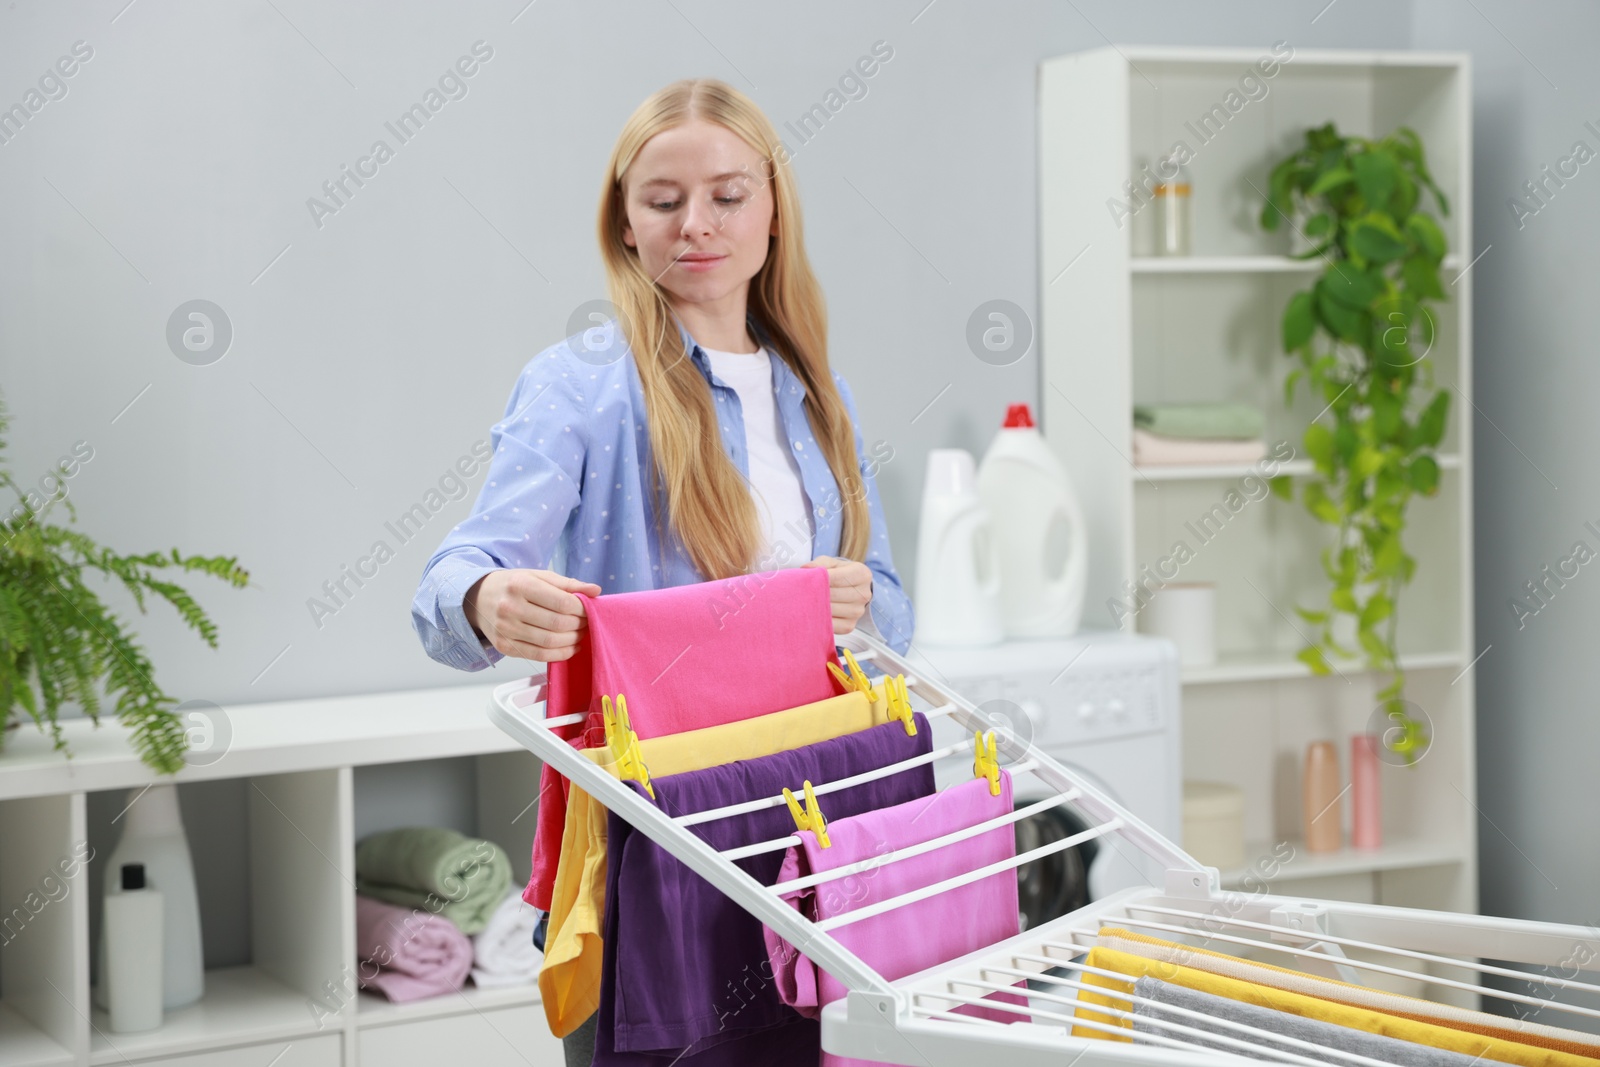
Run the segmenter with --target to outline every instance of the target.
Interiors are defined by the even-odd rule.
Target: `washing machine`
[[[1179,667],[1176,646],[1166,639],[1111,631],[1085,631],[1066,639],[1014,640],[986,647],[914,645],[906,658],[913,664],[1036,744],[1169,839],[1181,840],[1182,770]],[[1025,927],[1037,925],[1118,890],[1135,885],[1163,885],[1165,876],[1148,856],[1108,836],[1036,860],[1019,869],[1019,905]],[[1085,830],[1087,823],[1069,804],[1035,815],[1017,824],[1018,853]],[[940,789],[972,776],[971,755],[936,762],[935,775]],[[961,740],[962,729],[946,715],[933,720],[935,749]],[[1015,781],[1017,807],[1042,798],[1046,790],[1025,774]]]

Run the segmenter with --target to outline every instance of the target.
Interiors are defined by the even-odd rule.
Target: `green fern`
[[[52,736],[56,750],[68,749],[57,716],[64,703],[75,702],[98,724],[104,701],[113,703],[115,717],[132,730],[132,742],[141,759],[158,772],[172,774],[183,768],[187,741],[184,725],[173,709],[178,701],[157,687],[149,659],[122,622],[83,581],[85,569],[120,580],[144,615],[146,592],[165,598],[212,649],[217,645],[217,628],[185,589],[155,573],[169,567],[210,574],[242,588],[250,578],[234,557],[181,556],[178,550],[123,557],[78,531],[40,522],[56,503],[64,504],[74,522],[77,511],[64,495],[51,497],[35,510],[4,463],[4,435],[10,421],[0,400],[0,483],[15,492],[21,505],[0,522],[0,727],[0,750],[21,711]]]

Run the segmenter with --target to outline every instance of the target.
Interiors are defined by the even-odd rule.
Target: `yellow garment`
[[[569,789],[568,805],[546,933],[546,951],[538,982],[552,1034],[565,1037],[598,1008],[601,971],[606,859],[606,809],[574,784]],[[746,720],[639,741],[640,755],[651,777],[678,774],[789,751],[887,723],[888,702],[876,686],[872,698],[859,691]],[[580,750],[592,761],[616,773],[605,747]]]
[[[551,920],[547,929],[545,957],[537,980],[552,1035],[566,1037],[598,1009],[602,959],[600,931],[603,914],[606,861],[607,809],[574,784],[570,788],[562,841],[584,841],[585,851],[569,858],[563,854],[553,886]]]
[[[1600,1039],[1585,1033],[1524,1020],[1515,1021],[1481,1012],[1357,985],[1174,942],[1119,928],[1101,927],[1098,942],[1106,947],[1169,962],[1178,962],[1205,971],[1411,1019],[1528,1045],[1532,1045],[1590,1058],[1600,1058]]]
[[[1475,1034],[1309,996],[1097,946],[1089,952],[1085,964],[1129,976],[1128,982],[1086,972],[1083,983],[1108,988],[1112,996],[1079,991],[1079,1001],[1125,1011],[1130,1010],[1129,1002],[1114,995],[1133,992],[1133,979],[1145,976],[1246,1003],[1419,1044],[1526,1067],[1597,1067],[1595,1059]],[[1131,1029],[1131,1021],[1079,1008],[1076,1018]],[[1074,1036],[1124,1041],[1132,1040],[1086,1027],[1073,1027]]]

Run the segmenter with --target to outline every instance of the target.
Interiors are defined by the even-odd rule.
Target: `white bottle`
[[[204,992],[203,952],[197,895],[191,858],[181,820],[175,784],[157,784],[142,791],[129,790],[129,805],[121,818],[123,835],[107,862],[105,884],[107,908],[113,896],[120,892],[120,869],[127,863],[143,864],[148,883],[163,898],[163,1007],[169,1011],[198,1001]],[[98,969],[101,976],[95,995],[96,1005],[107,1009],[106,936],[101,937]]]
[[[997,644],[1003,637],[998,549],[989,515],[976,489],[973,456],[962,449],[935,449],[929,454],[919,527],[916,591],[916,630],[919,641],[934,644]]]
[[[1063,466],[1035,427],[1027,404],[1010,405],[1003,425],[983,459],[978,472],[978,488],[996,533],[1000,555],[1001,599],[1006,636],[1026,638],[1061,637],[1075,634],[1081,618],[1087,577],[1087,531],[1082,507]]]
[[[144,865],[131,862],[115,869],[120,891],[105,898],[103,940],[105,951],[102,985],[106,988],[111,1031],[122,1033],[151,1030],[161,1025],[163,1014],[163,895],[146,885]]]

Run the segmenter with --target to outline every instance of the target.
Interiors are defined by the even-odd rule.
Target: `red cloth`
[[[708,582],[584,599],[589,628],[572,659],[549,664],[546,717],[587,711],[587,722],[555,729],[576,748],[603,744],[602,695],[624,695],[630,722],[640,740],[742,720],[832,697],[841,691],[825,664],[836,661],[827,569],[792,568]],[[549,911],[566,810],[568,780],[547,765],[542,769],[531,878],[522,898],[534,906]]]

